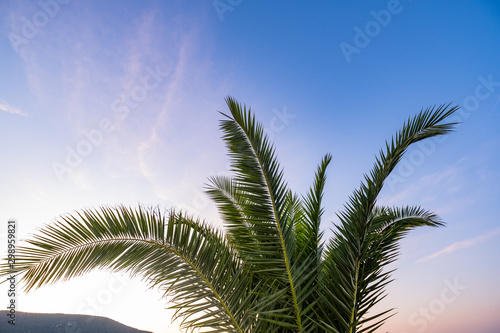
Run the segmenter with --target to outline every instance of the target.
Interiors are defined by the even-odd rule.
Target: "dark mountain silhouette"
[[[67,314],[44,314],[20,312],[16,311],[15,321],[15,325],[7,323],[10,320],[8,311],[0,311],[0,332],[3,333],[152,333],[145,331],[139,330],[122,324],[108,318],[95,316]]]

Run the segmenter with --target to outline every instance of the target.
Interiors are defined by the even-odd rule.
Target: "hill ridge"
[[[0,332],[11,333],[151,333],[153,332],[141,330],[125,325],[107,317],[76,314],[50,313],[37,313],[16,311],[15,321],[15,325],[9,324],[9,312],[5,310],[0,310]]]

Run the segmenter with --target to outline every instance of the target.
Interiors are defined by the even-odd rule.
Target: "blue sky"
[[[497,285],[500,224],[496,210],[500,195],[498,124],[500,120],[500,4],[495,1],[345,1],[309,3],[302,1],[274,2],[238,0],[202,1],[87,1],[67,0],[7,1],[0,2],[0,151],[3,157],[0,167],[0,221],[17,218],[20,239],[64,213],[92,206],[141,203],[181,208],[218,224],[217,212],[202,191],[208,176],[227,172],[227,161],[218,126],[227,94],[252,107],[275,144],[291,188],[303,194],[312,181],[315,167],[325,153],[333,153],[326,190],[324,227],[328,236],[337,212],[372,165],[376,153],[408,117],[429,106],[451,103],[463,106],[454,119],[462,123],[454,134],[412,148],[385,186],[379,203],[398,205],[420,205],[439,214],[448,223],[446,228],[417,230],[404,240],[389,294],[379,308],[396,307],[399,312],[386,323],[384,332],[494,333],[500,331],[500,289]],[[178,332],[160,295],[135,278],[131,280],[101,271],[19,297],[19,308],[24,311],[99,314],[142,329],[158,332]],[[6,227],[0,230],[1,244],[5,244]]]

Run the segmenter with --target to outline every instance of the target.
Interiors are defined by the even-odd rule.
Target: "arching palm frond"
[[[174,211],[167,215],[162,214],[158,209],[148,209],[140,207],[134,209],[121,206],[114,208],[102,208],[98,210],[84,210],[73,215],[64,216],[54,224],[45,227],[27,241],[30,246],[19,248],[16,264],[17,271],[24,272],[23,278],[27,290],[82,275],[94,269],[106,269],[116,271],[123,271],[139,277],[173,296],[173,303],[178,315],[183,317],[185,327],[211,327],[215,331],[244,332],[256,324],[249,310],[253,306],[250,286],[251,280],[234,251],[227,243],[221,233],[206,225]]]
[[[232,115],[223,115],[227,118],[221,122],[221,128],[231,162],[231,170],[234,174],[234,179],[213,178],[207,191],[218,204],[221,214],[225,219],[225,225],[229,238],[234,240],[234,246],[256,274],[261,274],[262,278],[272,278],[274,284],[278,283],[275,294],[271,295],[277,307],[269,308],[269,300],[262,302],[259,311],[265,320],[294,329],[302,330],[300,304],[297,299],[296,280],[302,276],[293,272],[292,255],[295,245],[293,229],[293,206],[290,202],[289,190],[283,179],[283,172],[275,156],[274,148],[265,134],[262,126],[245,106],[241,107],[233,98],[229,97],[225,100]],[[254,240],[250,244],[247,240]]]
[[[417,214],[412,221],[409,216],[395,224],[401,228],[403,221],[410,224],[401,230],[396,227],[390,228],[395,234],[389,233],[382,243],[377,232],[380,225],[394,220],[397,215],[381,214],[382,210],[376,207],[376,201],[386,179],[401,159],[409,146],[424,139],[446,134],[453,130],[456,123],[442,123],[459,108],[446,105],[436,108],[428,108],[406,122],[390,143],[386,143],[386,149],[381,151],[369,175],[365,175],[365,180],[351,196],[343,211],[338,214],[340,225],[333,238],[328,245],[325,260],[325,274],[328,278],[326,286],[326,294],[332,298],[337,316],[337,321],[332,321],[328,324],[335,327],[341,332],[374,332],[386,319],[380,319],[385,313],[376,315],[368,319],[364,318],[370,308],[380,300],[385,286],[388,282],[389,273],[380,273],[381,269],[393,260],[396,254],[397,242],[407,230],[420,225],[440,225],[435,216],[418,211],[409,211]],[[376,265],[373,264],[373,258],[378,261]],[[367,323],[377,320],[374,324]],[[387,211],[394,213],[398,211]]]

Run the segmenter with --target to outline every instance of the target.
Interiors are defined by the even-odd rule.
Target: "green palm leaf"
[[[246,107],[242,107],[229,96],[226,100],[232,116],[224,115],[228,119],[221,121],[221,128],[231,160],[231,168],[234,175],[234,182],[225,181],[221,187],[222,179],[213,179],[208,191],[219,205],[223,217],[237,216],[242,218],[226,220],[225,225],[230,238],[235,239],[236,247],[247,264],[252,265],[255,272],[265,274],[266,278],[282,279],[284,288],[288,289],[287,296],[291,296],[291,302],[277,302],[287,310],[291,308],[295,322],[291,326],[301,330],[300,310],[293,277],[291,257],[295,244],[293,229],[293,212],[288,189],[283,179],[283,173],[275,156],[274,149],[265,134],[262,126]],[[268,306],[266,301],[259,310],[263,313],[270,313],[263,310]],[[286,317],[281,317],[286,320],[279,322],[283,325],[287,322]],[[253,238],[256,242],[248,243]],[[278,319],[265,318],[274,321]]]
[[[398,237],[387,237],[374,248],[374,239],[378,239],[375,232],[381,224],[390,222],[394,217],[389,214],[381,214],[381,209],[376,207],[376,200],[383,186],[384,182],[400,160],[409,146],[424,139],[446,134],[453,130],[456,123],[441,123],[459,108],[443,105],[436,108],[428,108],[406,122],[403,127],[390,142],[386,144],[386,149],[381,151],[369,175],[365,175],[365,181],[351,196],[343,211],[338,214],[340,225],[328,247],[325,260],[325,275],[329,276],[326,285],[327,295],[335,295],[336,310],[340,316],[336,321],[329,321],[329,325],[337,327],[339,331],[350,332],[372,332],[387,319],[376,316],[371,320],[379,320],[372,328],[366,327],[367,320],[362,319],[370,308],[381,299],[385,285],[390,282],[388,273],[381,273],[380,269],[395,259],[396,243],[410,227],[396,234]],[[428,223],[416,224],[412,227],[420,225],[440,225],[432,215],[415,215],[413,222],[427,221]],[[373,265],[372,255],[376,255],[373,260],[378,260],[377,264]],[[410,223],[409,217],[403,221]]]
[[[212,327],[216,331],[243,332],[253,325],[254,320],[248,310],[252,305],[252,296],[250,292],[250,280],[237,257],[220,232],[200,222],[173,211],[168,215],[164,215],[158,210],[141,207],[134,209],[121,206],[116,208],[102,208],[98,210],[87,210],[71,215],[65,216],[54,224],[44,228],[28,242],[31,246],[19,248],[16,266],[19,271],[24,273],[23,279],[28,290],[48,284],[66,280],[86,273],[93,269],[109,269],[115,271],[123,271],[142,278],[150,284],[173,296],[174,308],[178,310],[177,314],[183,316],[185,327]],[[200,313],[207,313],[201,318]],[[1,273],[5,273],[5,266]]]

